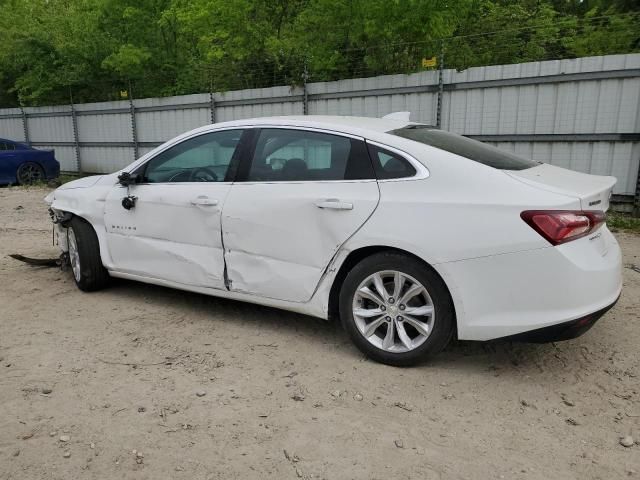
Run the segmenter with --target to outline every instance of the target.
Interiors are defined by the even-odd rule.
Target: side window
[[[0,151],[4,151],[7,150],[7,146],[4,142],[0,142]]]
[[[378,180],[413,177],[416,174],[416,170],[406,159],[401,156],[379,147],[368,144],[369,151]]]
[[[209,133],[190,138],[166,150],[147,162],[143,168],[143,183],[190,182],[220,182],[225,181],[231,161],[238,145],[242,134],[242,130],[225,130],[223,131]]]
[[[374,179],[374,172],[363,141],[335,135],[311,131],[291,129],[262,129],[258,137],[254,154],[247,177],[247,181],[312,181]]]

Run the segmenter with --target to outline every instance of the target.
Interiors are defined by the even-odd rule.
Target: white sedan
[[[87,291],[103,288],[113,276],[281,308],[327,319],[339,317],[354,343],[369,357],[392,365],[409,365],[444,348],[451,339],[486,340],[504,337],[536,341],[569,339],[583,333],[615,303],[621,291],[621,251],[604,220],[615,178],[589,175],[527,160],[477,141],[393,116],[383,119],[321,116],[263,118],[221,123],[198,128],[169,141],[115,174],[82,178],[63,185],[47,197],[63,254],[69,261],[78,288]]]

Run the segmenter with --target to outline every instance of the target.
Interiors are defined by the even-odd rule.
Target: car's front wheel
[[[92,291],[100,289],[107,285],[110,276],[101,261],[98,238],[92,226],[84,220],[78,217],[73,217],[67,229],[67,238],[69,262],[71,267],[76,285],[83,291]]]
[[[358,348],[370,358],[390,365],[405,366],[412,365],[443,349],[451,339],[455,330],[455,318],[453,304],[446,285],[433,270],[412,257],[394,252],[382,252],[366,258],[358,264],[347,274],[340,293],[340,316],[346,330]]]

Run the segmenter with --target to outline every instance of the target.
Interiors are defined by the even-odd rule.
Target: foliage
[[[640,8],[635,0],[0,0],[0,106],[34,105],[77,102],[116,99],[132,86],[134,97],[171,95],[302,83],[304,77],[314,81],[416,71],[421,68],[421,59],[444,54],[446,66],[461,69],[471,66],[640,51]]]
[[[619,213],[610,211],[607,215],[607,224],[609,228],[616,229],[620,229],[640,233],[640,218],[634,217],[628,214]]]

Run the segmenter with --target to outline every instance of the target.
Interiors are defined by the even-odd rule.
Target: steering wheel
[[[209,168],[205,167],[200,167],[191,171],[190,177],[189,181],[194,182],[214,182],[218,181],[218,177],[214,171]]]

